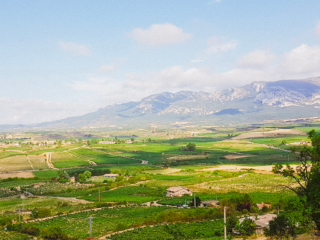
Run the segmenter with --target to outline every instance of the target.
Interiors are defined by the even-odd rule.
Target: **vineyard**
[[[93,149],[86,149],[82,148],[80,149],[74,150],[73,152],[77,153],[80,155],[86,156],[90,156],[95,163],[98,164],[139,164],[142,162],[141,161],[133,159],[125,158],[120,157],[122,156],[115,156],[104,152],[99,150]]]
[[[63,152],[55,152],[51,153],[51,162],[54,166],[58,168],[73,167],[90,165],[88,161],[88,157],[79,155],[75,155],[71,153],[65,151]]]
[[[116,240],[122,240],[126,239],[137,240],[143,239],[154,240],[165,240],[188,239],[200,239],[221,240],[223,235],[223,229],[224,225],[222,220],[217,220],[215,221],[211,221],[188,223],[178,223],[174,224],[162,225],[150,227],[140,228],[122,233],[113,235],[109,238]]]
[[[114,190],[102,192],[101,195],[101,201],[112,202],[119,202],[142,203],[147,202],[154,201],[161,198],[165,195],[165,189],[163,188],[152,188],[136,186],[130,186],[128,187],[122,187]],[[98,191],[96,191],[96,192],[82,198],[83,199],[90,201],[97,201],[98,197]]]
[[[20,233],[15,232],[11,232],[5,231],[1,229],[0,232],[0,239],[3,240],[28,240],[30,239],[28,235]]]
[[[29,170],[33,170],[32,166],[31,165],[27,156],[23,155],[18,155],[10,157],[0,159],[0,170],[1,172],[12,171]]]
[[[6,188],[1,188],[0,186],[0,198],[3,198],[17,195],[19,193],[15,190],[13,190]]]
[[[193,190],[202,191],[213,192],[226,193],[232,191],[236,191],[240,193],[257,192],[278,192],[284,190],[283,185],[289,184],[289,179],[284,177],[281,175],[265,174],[251,173],[247,173],[235,178],[229,178],[221,180],[206,182],[194,185],[191,187]]]
[[[28,187],[28,192],[29,192],[35,195],[48,195],[60,193],[64,193],[77,192],[77,190],[81,190],[90,188],[93,185],[89,184],[82,184],[76,183],[78,184],[68,183],[64,183],[52,182],[48,182],[50,183],[40,184],[34,184]]]
[[[61,227],[68,236],[73,237],[79,239],[83,239],[89,237],[89,222],[88,217],[94,217],[93,224],[93,230],[92,232],[93,236],[100,236],[107,232],[112,231],[117,231],[120,224],[126,228],[128,228],[135,223],[139,223],[149,219],[152,220],[155,215],[167,209],[163,207],[124,207],[120,208],[117,207],[113,208],[106,208],[101,210],[84,212],[62,216],[51,219],[29,224],[39,227],[41,230],[49,226],[54,226]]]

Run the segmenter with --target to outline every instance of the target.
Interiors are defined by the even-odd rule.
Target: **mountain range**
[[[182,91],[175,93],[167,92],[151,95],[142,99],[141,101],[110,105],[95,112],[90,113],[77,117],[72,117],[56,121],[17,127],[58,128],[81,127],[107,127],[156,125],[179,124],[183,121],[185,124],[218,125],[261,123],[266,121],[303,118],[310,118],[320,116],[320,77],[300,80],[283,80],[271,82],[253,82],[247,85],[214,92],[214,93]],[[9,128],[3,125],[2,128]]]

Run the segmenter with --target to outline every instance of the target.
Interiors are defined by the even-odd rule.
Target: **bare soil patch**
[[[239,159],[239,158],[252,157],[252,155],[225,155],[224,157],[228,159],[228,160]]]
[[[241,139],[256,138],[273,137],[277,137],[289,135],[308,135],[304,132],[299,130],[287,129],[279,129],[277,130],[265,132],[252,132],[240,134],[240,135],[233,138],[232,139],[236,140]]]
[[[18,172],[4,173],[0,173],[0,178],[3,179],[18,177],[19,178],[30,178],[34,177],[33,173],[31,171],[25,172]]]

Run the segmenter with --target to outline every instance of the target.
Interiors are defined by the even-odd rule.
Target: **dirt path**
[[[34,170],[34,168],[30,160],[29,156],[27,156],[28,161],[32,169]]]
[[[49,168],[55,170],[60,170],[57,168],[55,168],[51,162],[52,153],[50,152],[46,153],[45,152],[46,157],[46,161]]]

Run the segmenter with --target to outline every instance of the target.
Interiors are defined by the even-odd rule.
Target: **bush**
[[[54,226],[44,230],[43,231],[41,235],[41,236],[47,239],[58,240],[56,239],[63,240],[67,240],[68,238],[66,234],[62,233],[62,231],[60,227],[56,227]]]
[[[12,223],[12,218],[8,217],[3,217],[1,218],[0,219],[0,226],[4,226]]]
[[[127,229],[128,227],[126,224],[122,223],[118,223],[116,226],[115,231],[121,231]]]

